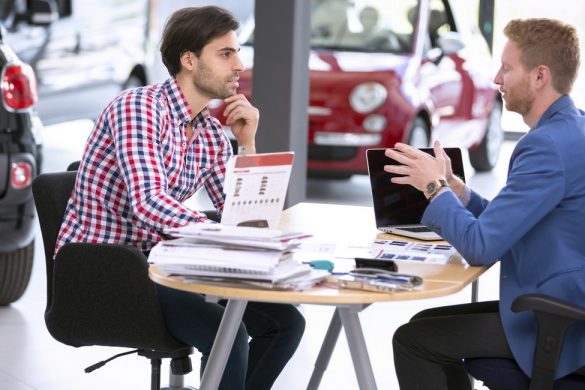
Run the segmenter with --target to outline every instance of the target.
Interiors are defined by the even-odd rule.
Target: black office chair
[[[525,389],[536,390],[570,390],[585,389],[585,376],[574,374],[566,376],[555,381],[554,376],[557,368],[566,329],[576,321],[585,321],[585,308],[571,304],[552,297],[540,294],[526,294],[515,299],[511,308],[515,312],[530,310],[534,312],[539,325],[538,341],[535,350],[532,378],[527,377],[514,360],[501,358],[482,358],[466,359],[464,363],[468,373],[477,379],[483,381],[485,386],[493,390],[521,390]]]
[[[47,303],[45,313],[45,321],[50,334],[57,340],[65,344],[76,347],[96,345],[134,348],[135,350],[120,354],[86,369],[86,373],[100,367],[113,358],[135,352],[151,360],[151,390],[160,390],[160,376],[161,358],[171,358],[170,389],[192,389],[183,385],[183,375],[192,371],[190,356],[194,349],[175,339],[167,330],[154,285],[148,276],[148,266],[146,256],[136,248],[122,245],[80,243],[66,244],[53,260],[54,248],[68,199],[75,182],[76,172],[43,173],[34,180],[33,193],[40,223],[45,251],[47,279]]]

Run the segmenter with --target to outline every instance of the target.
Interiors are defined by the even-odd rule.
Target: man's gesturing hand
[[[414,147],[401,143],[396,143],[395,148],[386,150],[385,155],[396,161],[402,165],[385,165],[384,170],[401,176],[391,178],[392,183],[403,184],[410,184],[419,190],[424,192],[428,183],[441,178],[447,178],[447,171],[453,176],[451,169],[450,162],[445,160],[445,155],[438,141],[434,143],[434,150],[436,158]]]

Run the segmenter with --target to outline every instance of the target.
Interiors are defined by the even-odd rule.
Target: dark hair
[[[540,65],[546,65],[551,69],[552,84],[556,91],[562,94],[568,94],[571,90],[577,75],[580,64],[580,52],[578,35],[574,27],[557,20],[542,18],[535,18],[531,19],[516,19],[509,22],[504,29],[505,35],[518,46],[521,52],[521,61],[527,70],[531,70]]]
[[[163,62],[171,76],[175,76],[181,70],[180,57],[184,52],[188,51],[193,52],[198,58],[204,46],[214,39],[239,28],[239,22],[230,12],[222,8],[213,6],[207,6],[205,7],[191,7],[180,9],[174,12],[167,21],[163,32],[160,50]]]

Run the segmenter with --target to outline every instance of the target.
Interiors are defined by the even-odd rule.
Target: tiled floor
[[[134,356],[123,357],[90,374],[85,374],[83,368],[125,350],[114,348],[96,347],[72,348],[54,341],[46,330],[43,318],[45,302],[45,274],[42,243],[39,235],[31,284],[23,298],[9,307],[0,308],[0,390],[129,389],[149,389],[149,360]],[[470,301],[470,288],[447,298],[377,304],[364,310],[360,316],[369,352],[379,389],[397,389],[392,360],[391,337],[393,330],[421,308]],[[306,305],[300,307],[307,320],[307,329],[300,347],[274,386],[274,390],[296,390],[305,388],[332,312],[332,308]],[[63,170],[70,161],[78,159],[90,124],[83,122],[50,126],[45,133],[45,171]],[[370,205],[369,185],[366,177],[354,177],[351,181],[329,182],[322,180],[309,180],[307,201],[326,203],[335,202],[360,205]],[[321,390],[353,390],[358,388],[345,337],[341,335],[328,369],[323,377]],[[507,141],[498,166],[491,174],[470,174],[474,171],[466,165],[470,184],[489,198],[504,184],[507,162],[514,144]],[[480,300],[497,299],[497,265],[487,272],[480,280]],[[192,357],[195,371],[187,376],[186,385],[198,387],[198,355]],[[167,383],[168,367],[164,364],[163,383]]]

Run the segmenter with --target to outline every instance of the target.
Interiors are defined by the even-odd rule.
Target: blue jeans
[[[238,331],[220,384],[219,389],[232,390],[244,389],[255,390],[270,389],[280,373],[297,348],[303,334],[305,326],[304,317],[293,305],[249,302],[246,307],[241,324]],[[202,295],[182,291],[156,285],[166,323],[171,334],[179,340],[198,349],[202,353],[201,374],[207,362],[224,311],[225,301],[221,301],[217,304],[206,302]]]

